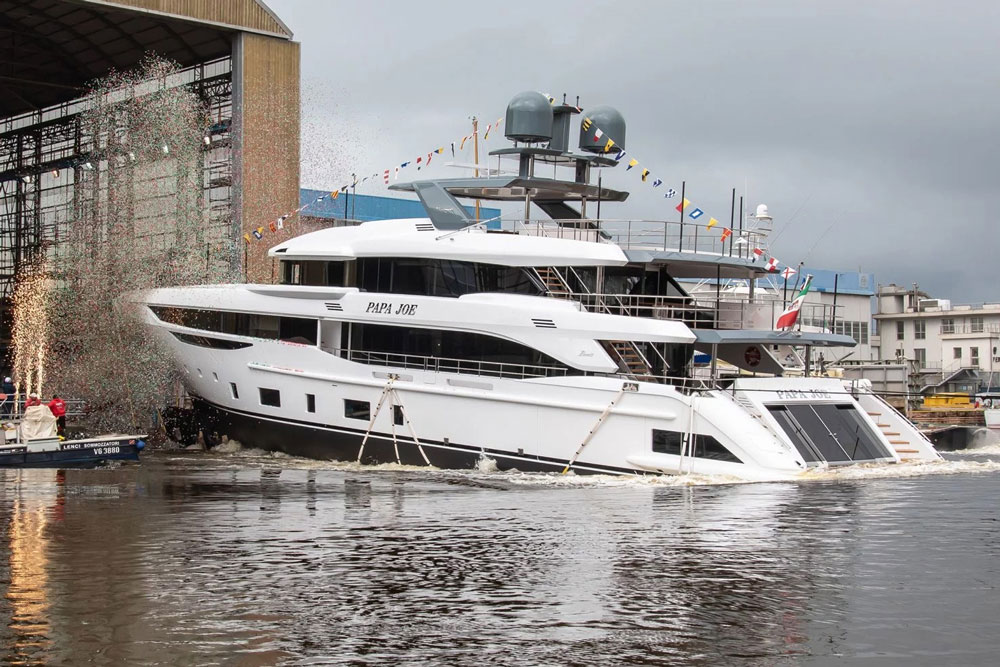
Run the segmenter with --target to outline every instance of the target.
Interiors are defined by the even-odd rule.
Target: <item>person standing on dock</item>
[[[57,422],[57,434],[61,437],[65,438],[66,412],[66,404],[59,396],[54,394],[52,400],[47,404]]]

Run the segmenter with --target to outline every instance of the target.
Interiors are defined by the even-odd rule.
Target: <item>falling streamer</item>
[[[60,243],[46,248],[37,265],[51,269],[22,276],[15,301],[15,370],[22,390],[49,388],[63,396],[85,400],[87,408],[84,427],[103,430],[149,429],[157,409],[166,403],[176,380],[171,361],[142,324],[135,296],[150,288],[210,282],[239,282],[232,260],[237,250],[224,225],[211,225],[204,187],[206,108],[194,91],[176,84],[177,64],[150,56],[133,71],[112,74],[92,85],[80,123],[89,143],[91,169],[76,170],[75,212]]]

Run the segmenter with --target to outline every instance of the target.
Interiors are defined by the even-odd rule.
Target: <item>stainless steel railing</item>
[[[351,361],[372,365],[421,370],[433,372],[456,373],[520,379],[534,377],[563,376],[574,371],[565,367],[520,364],[403,354],[340,349],[331,352]]]
[[[722,223],[710,229],[702,223],[638,219],[539,219],[535,220],[503,219],[501,223],[503,229],[521,234],[555,238],[565,238],[584,241],[614,243],[625,249],[638,249],[709,254],[747,259],[753,259],[758,256],[753,251],[759,248],[762,252],[759,261],[766,261],[767,249],[766,240],[767,232],[762,230],[734,230],[726,240],[722,241]]]

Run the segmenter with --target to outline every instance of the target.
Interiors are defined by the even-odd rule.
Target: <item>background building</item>
[[[390,197],[355,194],[348,192],[340,194],[337,199],[326,198],[318,204],[314,203],[319,196],[330,193],[326,191],[302,188],[300,192],[300,205],[310,205],[302,212],[302,222],[309,230],[330,226],[331,221],[364,221],[416,218],[427,218],[427,213],[421,202],[416,199],[403,199]],[[485,220],[500,217],[501,209],[480,207],[480,219]],[[490,229],[500,229],[500,220],[492,220],[486,224]],[[474,206],[463,206],[470,215],[474,215]],[[302,230],[292,232],[297,236]]]
[[[1000,385],[997,377],[1000,372],[1000,303],[968,305],[953,305],[950,300],[930,298],[915,286],[910,289],[891,284],[878,288],[878,311],[875,316],[879,326],[881,358],[905,360],[911,365],[916,384],[923,394],[938,391],[962,391],[972,393],[978,390]]]
[[[245,254],[239,240],[245,232],[297,207],[299,182],[299,47],[287,26],[260,0],[0,0],[5,44],[0,80],[0,345],[6,347],[10,328],[9,299],[24,262],[65,239],[68,222],[90,214],[99,226],[101,206],[112,189],[135,188],[135,175],[108,158],[103,138],[89,136],[81,118],[86,109],[87,85],[114,70],[127,71],[137,66],[149,52],[178,63],[180,71],[158,85],[189,87],[201,101],[209,114],[198,176],[165,152],[156,164],[156,192],[168,219],[171,202],[189,196],[191,178],[199,184],[207,261],[237,270],[245,258],[251,279],[266,279],[269,267],[264,246],[250,247]]]
[[[827,329],[833,333],[851,336],[858,344],[853,348],[831,348],[824,353],[828,361],[866,362],[878,358],[878,347],[872,345],[874,299],[875,295],[875,275],[870,273],[848,272],[804,267],[799,271],[799,286],[806,275],[813,275],[813,282],[802,312],[803,325]],[[783,290],[783,279],[774,286]],[[792,293],[792,281],[789,281],[789,293]]]

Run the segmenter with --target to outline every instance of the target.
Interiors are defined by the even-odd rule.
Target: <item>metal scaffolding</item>
[[[231,58],[225,57],[178,70],[159,85],[186,86],[199,97],[208,116],[199,165],[183,164],[166,154],[142,174],[128,167],[128,153],[116,152],[113,137],[89,137],[81,117],[88,102],[83,98],[0,120],[0,349],[8,346],[10,330],[10,299],[22,266],[43,251],[56,259],[74,221],[87,220],[88,242],[104,240],[109,231],[102,222],[102,207],[107,206],[109,188],[124,188],[132,196],[156,197],[155,205],[135,206],[134,232],[154,249],[171,240],[171,216],[181,205],[199,210],[202,231],[196,242],[204,246],[206,280],[224,274],[240,262],[235,250],[241,224],[233,216],[233,84]],[[191,179],[201,180],[201,201],[179,201],[192,196]]]

